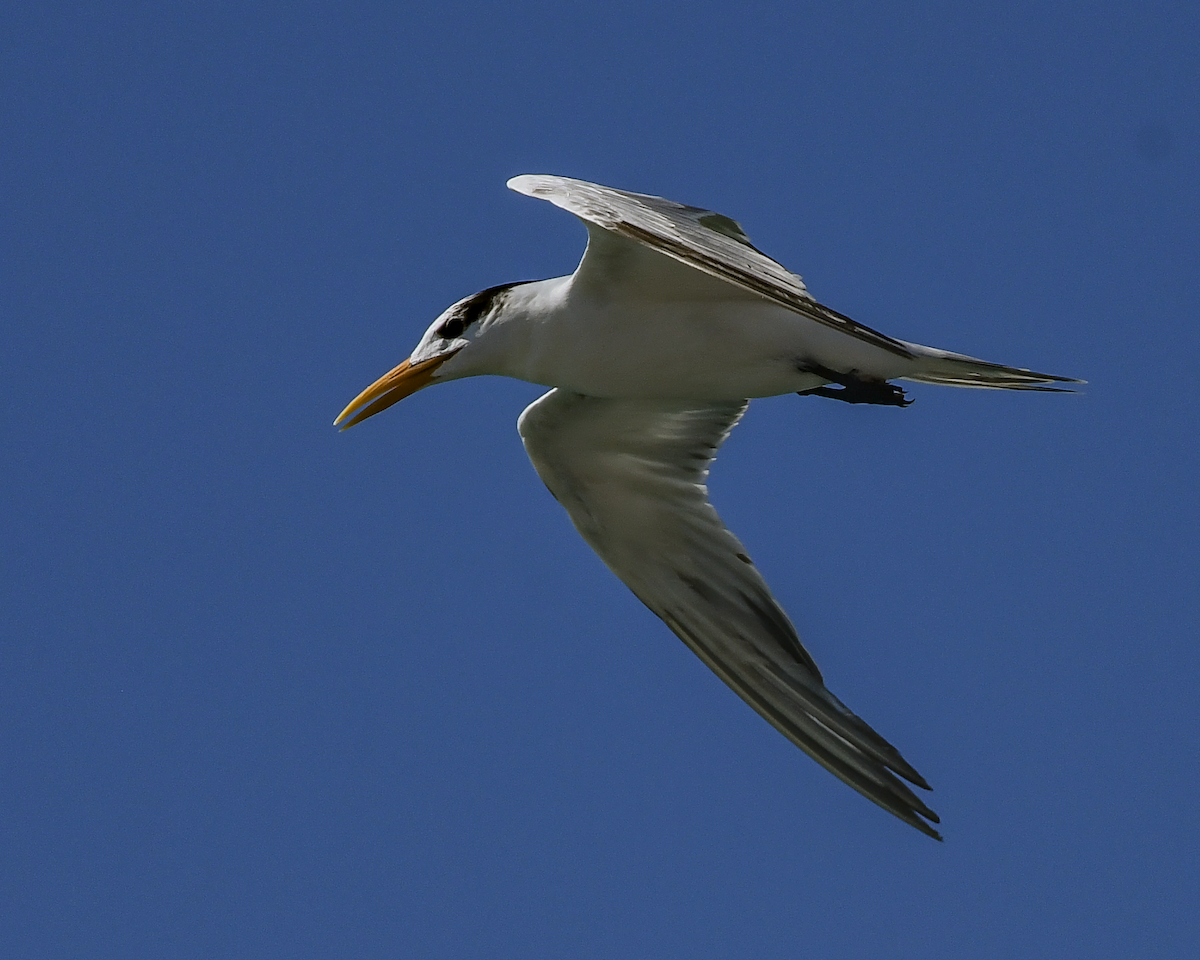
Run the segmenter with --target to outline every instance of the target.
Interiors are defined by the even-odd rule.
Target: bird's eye
[[[466,329],[484,317],[488,312],[501,304],[503,295],[512,287],[520,285],[519,283],[510,283],[489,288],[467,298],[455,305],[453,314],[437,329],[437,334],[444,339],[454,339],[463,335]]]

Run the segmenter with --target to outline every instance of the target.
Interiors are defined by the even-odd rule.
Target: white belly
[[[594,396],[732,399],[763,397],[809,389],[829,381],[804,369],[807,363],[879,380],[901,376],[911,362],[765,300],[736,300],[589,305],[564,304],[564,308],[547,314],[538,325],[537,344],[531,343],[517,377]]]

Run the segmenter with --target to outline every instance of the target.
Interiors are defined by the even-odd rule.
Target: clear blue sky
[[[15,958],[1064,958],[1196,956],[1199,933],[1197,708],[1200,133],[1200,8],[1194,3],[370,3],[36,3],[8,9],[0,42],[0,337],[4,508],[0,516],[0,955]],[[559,173],[713,208],[741,221],[758,246],[803,275],[820,301],[894,336],[1091,381],[1079,397],[912,388],[908,410],[785,397],[756,403],[715,466],[713,500],[753,553],[840,697],[895,743],[932,784],[947,841],[938,845],[875,808],[809,761],[736,698],[599,564],[528,466],[513,424],[537,387],[487,378],[431,389],[343,436],[330,423],[351,396],[404,357],[444,306],[489,284],[569,273],[585,242],[573,217],[503,189],[510,175]]]

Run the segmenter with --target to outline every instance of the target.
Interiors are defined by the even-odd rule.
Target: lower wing
[[[706,478],[717,451],[747,407],[747,401],[726,402],[617,400],[588,397],[555,389],[523,411],[518,427],[528,453],[542,480],[567,511],[578,531],[612,571],[748,704],[817,762],[875,803],[930,836],[941,839],[931,825],[939,819],[900,778],[928,790],[928,785],[892,746],[826,690],[819,670],[737,538],[727,529],[707,498]]]

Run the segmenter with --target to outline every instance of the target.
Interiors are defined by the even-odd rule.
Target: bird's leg
[[[913,402],[905,396],[903,389],[888,382],[860,377],[853,372],[843,374],[818,364],[807,362],[802,367],[803,371],[814,373],[840,386],[836,389],[826,385],[797,392],[801,396],[816,395],[854,404],[862,403],[905,407]]]

